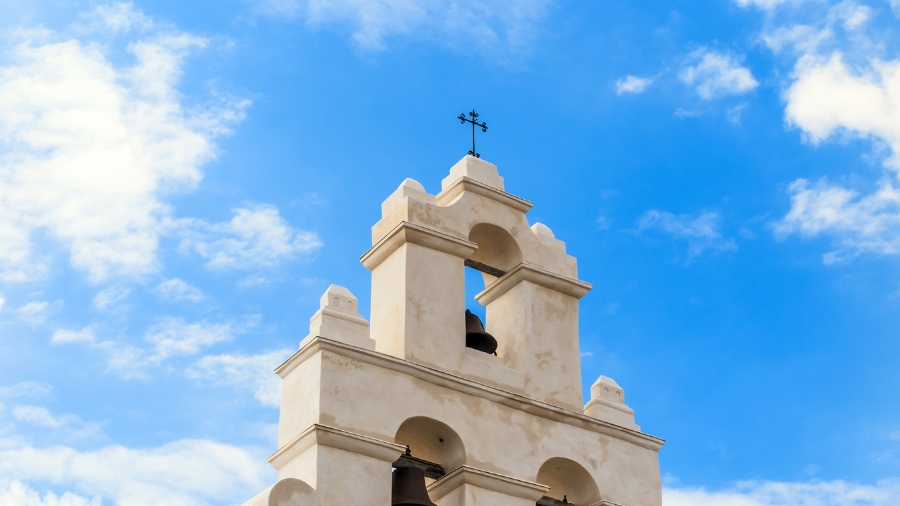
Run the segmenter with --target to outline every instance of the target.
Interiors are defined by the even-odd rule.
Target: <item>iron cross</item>
[[[488,128],[485,122],[479,123],[477,121],[479,115],[473,110],[468,114],[472,119],[466,118],[465,114],[460,114],[457,119],[461,120],[461,124],[468,122],[472,124],[472,150],[467,153],[477,158],[480,158],[480,154],[475,151],[475,127],[477,126],[481,128],[483,132],[486,132]]]

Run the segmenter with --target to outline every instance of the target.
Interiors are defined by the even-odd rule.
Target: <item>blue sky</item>
[[[491,128],[477,139],[480,154],[499,167],[508,191],[536,203],[528,218],[548,224],[579,260],[580,277],[595,286],[581,304],[582,364],[586,387],[602,373],[619,381],[642,429],[668,440],[660,454],[666,506],[900,505],[900,107],[899,2],[885,1],[770,0],[553,2],[549,1],[269,0],[111,3],[44,0],[0,5],[0,505],[211,505],[240,503],[276,479],[264,458],[274,450],[279,385],[270,370],[295,350],[326,287],[332,282],[352,289],[367,313],[370,276],[357,260],[368,248],[381,202],[408,176],[432,191],[469,147],[469,131],[453,118],[475,107]]]

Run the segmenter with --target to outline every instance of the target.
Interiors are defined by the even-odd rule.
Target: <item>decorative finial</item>
[[[480,155],[475,150],[475,127],[477,126],[481,128],[483,132],[486,132],[488,128],[485,122],[478,123],[477,120],[479,116],[474,109],[468,114],[472,119],[466,118],[465,114],[460,114],[457,119],[461,120],[461,124],[468,122],[472,124],[472,149],[467,153],[480,159]]]

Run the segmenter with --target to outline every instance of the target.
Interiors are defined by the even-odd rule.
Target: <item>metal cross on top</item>
[[[468,114],[472,119],[466,118],[465,114],[460,114],[457,119],[461,120],[461,124],[468,122],[472,124],[472,150],[467,153],[477,158],[480,158],[480,154],[475,151],[475,127],[477,126],[481,128],[483,132],[486,132],[488,128],[485,122],[479,123],[477,121],[479,115],[473,110]]]

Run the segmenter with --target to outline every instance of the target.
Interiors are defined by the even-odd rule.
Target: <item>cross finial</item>
[[[477,126],[481,128],[483,132],[486,132],[488,128],[485,122],[478,123],[477,120],[479,116],[474,109],[468,114],[472,119],[466,118],[466,114],[460,114],[457,119],[461,120],[461,124],[468,122],[472,124],[472,149],[467,153],[480,159],[480,155],[475,150],[475,127]]]

